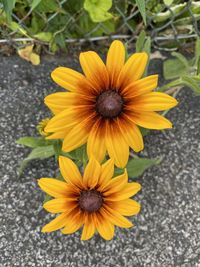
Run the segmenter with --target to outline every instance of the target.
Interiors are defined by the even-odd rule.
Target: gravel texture
[[[78,64],[76,59],[74,65],[68,58],[44,58],[40,66],[35,67],[17,57],[0,57],[0,100],[1,106],[0,115],[1,137],[0,142],[1,152],[0,165],[1,169],[0,190],[0,267],[63,267],[67,266],[124,267],[138,267],[142,266],[157,267],[200,267],[200,166],[199,162],[200,154],[200,99],[193,94],[187,87],[177,97],[180,102],[179,106],[170,111],[167,116],[174,122],[174,129],[163,132],[152,131],[145,139],[146,146],[142,155],[152,157],[164,157],[161,164],[146,171],[144,175],[135,179],[141,183],[143,188],[136,198],[142,205],[142,210],[140,214],[132,219],[135,225],[133,229],[117,229],[114,239],[110,242],[102,240],[97,234],[92,240],[84,242],[80,241],[80,232],[70,236],[62,235],[59,231],[48,234],[41,233],[41,227],[49,221],[52,216],[42,209],[43,194],[37,185],[36,179],[42,177],[54,177],[57,167],[53,159],[31,162],[21,178],[17,178],[17,169],[20,161],[28,154],[29,150],[15,144],[16,139],[23,136],[32,136],[36,135],[35,125],[49,113],[43,102],[44,96],[59,89],[50,79],[50,73],[57,65],[66,65],[77,68]],[[151,65],[151,72],[156,73],[160,71],[161,65],[159,60],[155,60]]]

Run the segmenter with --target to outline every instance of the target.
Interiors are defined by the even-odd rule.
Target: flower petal
[[[120,72],[124,64],[125,60],[125,49],[123,43],[120,41],[117,40],[113,41],[108,51],[106,63],[106,66],[109,74],[110,80],[110,85],[112,88],[116,88],[116,82],[118,78]]]
[[[59,131],[60,132],[75,125],[80,122],[80,118],[78,116],[79,110],[75,108],[70,108],[65,110],[64,110],[56,115],[51,119],[50,120],[45,128],[45,132],[47,132],[51,133]]]
[[[58,179],[48,178],[42,178],[38,180],[38,184],[42,190],[46,192],[47,194],[56,198],[60,198],[73,197],[73,192],[74,192],[72,187],[65,182],[57,180]]]
[[[135,201],[131,199],[127,199],[117,202],[111,202],[111,208],[112,208],[118,212],[122,215],[127,216],[131,216],[135,215],[139,213],[141,207],[140,204]],[[108,202],[107,204],[109,205]]]
[[[43,208],[47,210],[48,212],[55,213],[60,213],[72,210],[76,207],[76,204],[75,199],[71,198],[57,198],[48,201],[44,203]]]
[[[60,231],[64,234],[71,234],[77,231],[83,224],[83,216],[81,212],[77,209],[69,213],[67,218],[66,221],[66,226]]]
[[[83,184],[82,181],[82,177],[77,166],[76,165],[71,159],[61,156],[59,158],[59,164],[60,170],[62,175],[66,181],[72,184],[76,187],[82,188]]]
[[[176,99],[164,93],[158,92],[153,92],[149,93],[133,98],[130,104],[130,109],[138,111],[160,111],[169,109],[177,105],[177,103],[178,103]]]
[[[73,91],[77,91],[79,82],[82,80],[86,79],[85,78],[82,74],[69,68],[63,67],[57,67],[51,74],[51,76],[54,81],[55,82],[62,87],[68,90]]]
[[[148,59],[148,55],[144,52],[140,53],[136,53],[131,56],[127,61],[123,67],[120,73],[118,80],[118,86],[116,87],[122,87],[124,88],[131,83],[141,78],[145,70]]]
[[[103,196],[105,197],[116,192],[118,192],[127,184],[128,180],[127,170],[125,168],[125,172],[123,174],[116,177],[110,180],[106,186],[105,185]]]
[[[92,128],[92,124],[93,114],[92,115],[84,120],[78,124],[67,133],[63,142],[63,148],[62,146],[63,151],[68,152],[73,150],[79,147],[85,143],[86,143],[87,140],[91,129]]]
[[[67,134],[70,130],[72,128],[68,127],[70,128],[67,128],[61,131],[57,131],[54,133],[53,133],[46,137],[46,139],[50,140],[55,139],[64,139]]]
[[[141,185],[139,183],[133,182],[132,183],[128,183],[121,191],[108,196],[107,196],[106,200],[109,201],[119,201],[130,198],[131,197],[137,193],[137,192],[141,190]]]
[[[42,232],[50,232],[55,231],[65,226],[66,222],[66,218],[67,218],[69,212],[68,211],[64,213],[62,213],[62,214],[58,216],[49,223],[45,225],[42,229]]]
[[[92,51],[90,51],[81,53],[79,58],[81,66],[85,75],[91,84],[95,88],[97,92],[101,91],[103,89],[107,89],[109,85],[109,78],[107,70],[105,65],[102,60],[98,55],[98,54]]]
[[[106,145],[110,158],[114,158],[116,166],[120,168],[124,168],[127,163],[129,155],[129,148],[122,135],[117,124],[118,123],[115,123],[107,122],[106,131]]]
[[[115,210],[111,209],[111,208],[104,204],[104,208],[101,209],[100,212],[104,218],[104,219],[109,221],[113,224],[123,228],[129,228],[133,226],[133,224],[127,219]]]
[[[104,158],[106,153],[105,138],[105,128],[101,120],[102,119],[98,120],[97,120],[93,126],[90,132],[87,143],[87,153],[90,158],[92,154],[93,155],[100,163]]]
[[[82,97],[81,96],[80,94],[68,92],[59,92],[57,93],[51,94],[45,97],[44,102],[54,114],[56,114],[64,110],[73,106],[74,105],[81,105],[85,102],[86,105],[88,102],[87,100]]]
[[[150,92],[157,87],[158,81],[158,75],[150,75],[150,76],[140,79],[136,81],[134,81],[124,88],[122,90],[122,94],[124,99],[127,99],[140,95]]]
[[[134,123],[129,121],[124,114],[124,118],[121,117],[118,121],[118,125],[125,140],[128,145],[129,146],[136,152],[143,150],[144,146],[143,139],[142,135],[139,129]],[[127,119],[124,119],[125,118]]]
[[[162,116],[154,112],[134,112],[130,117],[129,115],[129,119],[139,126],[149,129],[161,129],[172,128],[172,124],[169,120]]]
[[[101,191],[103,190],[106,184],[110,181],[113,176],[114,172],[114,159],[110,159],[104,163],[101,167],[101,172],[98,183],[98,190]]]
[[[88,215],[84,215],[86,216],[84,225],[83,230],[81,237],[81,240],[87,240],[89,239],[94,235],[95,231],[95,225],[94,221],[93,216],[92,214],[86,214]]]
[[[101,173],[101,167],[98,161],[93,157],[91,157],[88,164],[87,165],[84,172],[83,181],[84,185],[90,189],[92,189],[97,185],[99,177]]]
[[[94,217],[95,217],[95,225],[97,230],[102,237],[103,238],[106,240],[111,240],[113,238],[114,234],[114,225],[109,221],[103,218],[103,217],[100,213],[96,213]]]

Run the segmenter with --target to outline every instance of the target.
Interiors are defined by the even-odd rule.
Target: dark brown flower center
[[[123,106],[123,100],[122,98],[116,91],[112,90],[107,90],[109,91],[105,91],[98,96],[97,99],[96,105],[96,109],[99,114],[105,118],[112,118],[116,117],[121,113]]]
[[[81,192],[79,199],[79,205],[82,210],[89,212],[94,212],[99,210],[102,205],[103,201],[103,199],[101,195],[98,191],[94,190],[85,190]]]

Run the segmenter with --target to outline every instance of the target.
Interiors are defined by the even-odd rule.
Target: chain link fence
[[[189,42],[200,35],[200,1],[182,1],[176,0],[160,1],[150,0],[146,1],[146,13],[147,21],[145,26],[139,10],[133,0],[113,0],[112,8],[109,10],[114,16],[109,20],[97,23],[92,21],[81,2],[79,8],[75,0],[74,5],[70,7],[69,0],[56,1],[59,7],[53,12],[49,12],[45,13],[40,10],[25,9],[27,13],[21,12],[17,12],[15,7],[11,15],[12,19],[12,27],[8,27],[6,23],[1,23],[3,12],[3,4],[0,3],[1,12],[0,25],[0,44],[6,43],[15,46],[19,43],[25,41],[34,41],[43,44],[57,45],[62,48],[65,44],[89,41],[89,42],[111,39],[123,39],[130,43],[134,41],[143,28],[151,38],[153,46],[160,49],[170,50],[183,45]],[[52,33],[51,38],[39,38],[36,31]],[[40,26],[38,31],[34,25],[34,19],[36,24],[38,19]]]

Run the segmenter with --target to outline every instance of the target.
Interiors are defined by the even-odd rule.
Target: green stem
[[[180,78],[178,79],[177,79],[164,85],[158,89],[158,92],[163,92],[170,88],[175,86],[182,85],[182,79]]]

